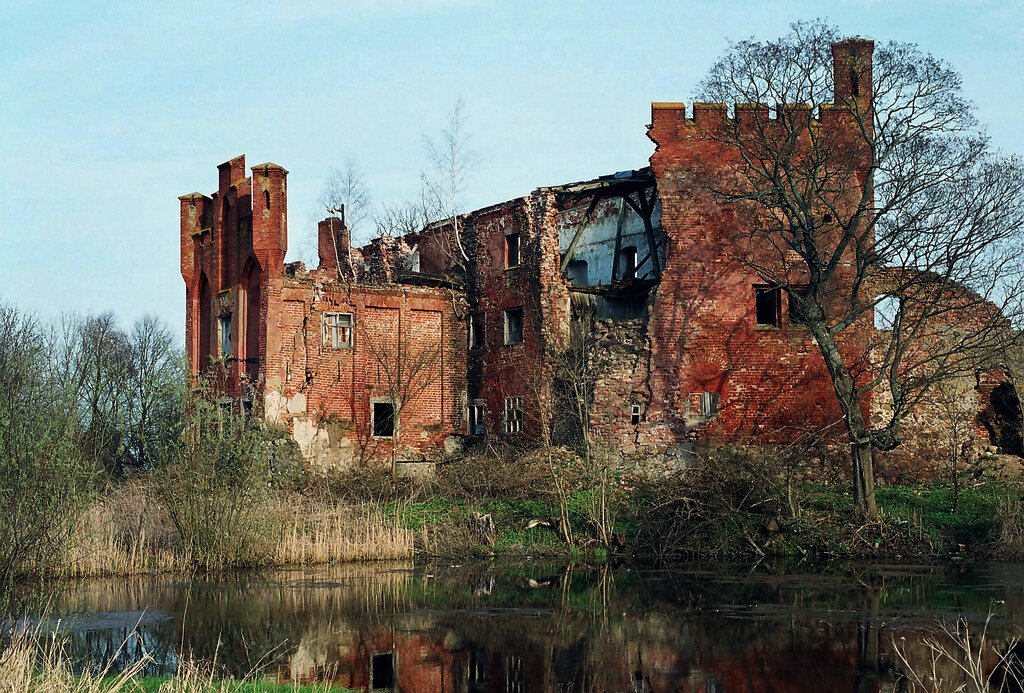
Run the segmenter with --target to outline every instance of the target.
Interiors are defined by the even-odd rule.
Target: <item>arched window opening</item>
[[[877,297],[874,308],[874,325],[875,329],[888,331],[893,329],[900,315],[900,301],[898,297],[894,295],[889,294]]]
[[[1021,405],[1014,387],[1007,383],[1002,383],[994,388],[990,396],[990,403],[992,412],[990,432],[992,443],[997,446],[1002,453],[1020,456],[1024,455],[1024,443],[1021,430],[1022,414]]]
[[[240,340],[243,346],[242,356],[245,360],[247,373],[250,381],[255,381],[259,372],[259,345],[261,306],[261,270],[257,261],[251,260],[247,266],[243,286],[243,323],[242,328],[244,337]]]
[[[211,322],[212,308],[212,297],[209,282],[205,274],[200,275],[198,294],[198,320],[196,327],[198,332],[197,339],[197,346],[196,365],[200,373],[204,372],[209,368],[210,362],[211,338],[212,326]]]
[[[855,69],[851,67],[850,72],[850,78],[851,94],[853,98],[859,98],[859,75]]]

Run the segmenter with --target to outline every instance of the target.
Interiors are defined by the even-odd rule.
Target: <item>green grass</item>
[[[963,552],[976,557],[991,554],[999,534],[998,508],[1001,501],[1020,494],[1020,486],[1003,482],[992,482],[961,489],[957,512],[953,512],[953,493],[948,483],[877,486],[876,493],[881,523],[857,522],[851,490],[844,484],[802,483],[793,490],[800,509],[800,516],[770,518],[760,508],[787,508],[786,502],[754,506],[722,516],[711,532],[705,528],[692,548],[694,555],[721,560],[742,559],[752,552],[752,542],[770,556],[829,561],[856,558],[884,558],[898,560],[935,559]],[[474,514],[491,514],[498,534],[488,546],[456,541],[451,550],[467,555],[520,554],[567,557],[574,562],[599,563],[608,559],[608,551],[596,545],[596,534],[587,510],[595,505],[597,489],[576,490],[569,499],[568,515],[577,546],[569,547],[553,528],[542,526],[526,529],[530,520],[550,520],[560,518],[557,502],[547,499],[490,498],[476,501],[439,497],[420,502],[393,505],[404,526],[417,532],[470,525]],[[615,531],[632,545],[650,513],[650,500],[640,491],[615,495]],[[779,525],[770,531],[764,529],[769,519]]]
[[[226,680],[214,681],[211,685],[201,688],[189,688],[190,693],[198,693],[202,691],[212,693],[350,693],[350,689],[325,683],[305,685],[286,684],[258,681],[245,681]],[[129,685],[119,690],[129,693],[157,693],[162,685],[168,683],[170,679],[159,677],[144,677],[132,680]],[[113,685],[116,679],[110,678],[107,685]],[[105,687],[101,685],[101,690]]]

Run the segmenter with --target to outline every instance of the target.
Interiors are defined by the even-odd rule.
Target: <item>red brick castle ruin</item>
[[[682,103],[654,103],[648,134],[656,146],[648,167],[571,184],[540,188],[525,196],[471,212],[460,219],[438,221],[419,232],[354,248],[342,219],[329,218],[319,223],[319,264],[315,269],[284,262],[287,246],[287,170],[271,162],[247,169],[244,155],[220,165],[217,192],[181,196],[181,270],[186,286],[186,348],[194,372],[218,368],[228,396],[288,429],[310,462],[340,466],[363,460],[431,461],[473,439],[562,441],[580,427],[580,416],[571,416],[572,368],[565,365],[582,343],[593,394],[586,416],[592,438],[629,456],[682,457],[698,440],[763,443],[787,442],[810,428],[824,429],[842,418],[820,352],[782,291],[765,286],[749,265],[736,260],[744,222],[691,181],[698,166],[735,164],[714,135],[715,129],[742,122],[756,106],[736,105],[734,121],[723,104],[694,104],[689,118]],[[824,109],[814,127],[839,131],[850,126],[841,106],[858,86],[837,78],[835,108]],[[868,67],[861,84],[870,85],[871,41],[857,39],[835,44],[836,67],[855,58]],[[849,289],[838,283],[833,290],[839,299]]]

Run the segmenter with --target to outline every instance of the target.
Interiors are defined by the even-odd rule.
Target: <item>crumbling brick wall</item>
[[[469,352],[469,399],[486,403],[486,431],[492,435],[504,435],[506,398],[522,397],[524,431],[508,436],[513,440],[536,440],[545,436],[549,426],[552,405],[550,356],[565,343],[569,320],[569,298],[566,284],[559,274],[558,236],[555,222],[557,211],[551,194],[540,192],[472,213],[466,219],[466,236],[470,257],[466,279],[469,316],[484,328],[482,344]],[[507,343],[506,312],[520,310],[522,318],[521,340]],[[518,262],[508,267],[508,236],[518,236]]]
[[[406,238],[384,239],[364,249],[353,250],[339,221],[328,219],[320,224],[320,267],[309,272],[299,263],[283,265],[287,245],[285,169],[273,164],[258,166],[246,178],[244,156],[221,165],[219,191],[209,197],[197,193],[181,197],[182,275],[186,283],[186,346],[194,374],[215,367],[224,394],[252,402],[269,421],[287,427],[308,459],[333,465],[390,459],[394,439],[399,460],[419,460],[440,455],[447,438],[464,430],[466,329],[455,308],[451,288],[399,284],[402,263],[411,252]],[[397,419],[394,437],[372,435],[373,403],[384,400],[405,405]],[[427,360],[409,396],[396,396],[413,360]],[[328,332],[325,314],[340,316],[350,335],[340,347]]]

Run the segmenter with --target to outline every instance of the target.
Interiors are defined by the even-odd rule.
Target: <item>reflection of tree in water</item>
[[[148,624],[118,657],[125,664],[144,650],[163,652],[161,673],[173,668],[178,650],[201,661],[219,661],[227,673],[243,676],[259,669],[289,680],[325,678],[358,688],[391,675],[400,690],[475,693],[522,690],[579,692],[754,690],[796,691],[821,690],[875,691],[883,681],[891,681],[888,623],[907,612],[956,608],[955,598],[963,597],[962,608],[983,615],[994,591],[958,590],[942,572],[877,574],[864,577],[727,577],[685,573],[533,566],[524,568],[477,565],[458,569],[437,567],[436,577],[422,570],[349,569],[238,576],[180,586],[154,579],[134,592],[70,597],[84,608],[133,609],[143,604],[169,617]],[[127,633],[113,629],[83,638],[81,648],[100,657],[115,652]],[[1005,597],[1019,610],[1022,595],[1008,591]]]

